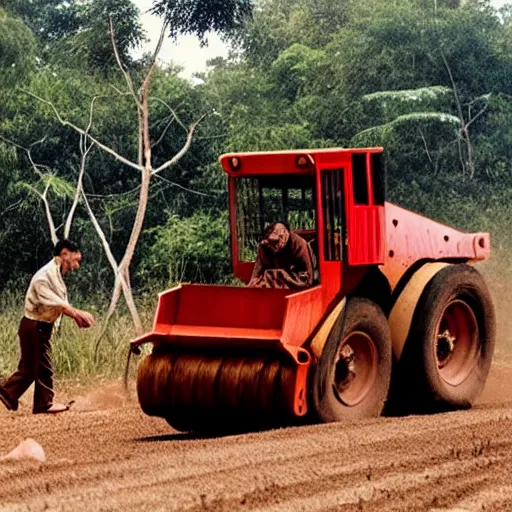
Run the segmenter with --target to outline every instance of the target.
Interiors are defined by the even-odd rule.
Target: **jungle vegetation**
[[[230,46],[230,57],[210,60],[208,68],[193,81],[180,78],[180,67],[157,60],[147,94],[153,170],[162,166],[183,148],[191,125],[197,122],[190,146],[179,161],[152,176],[143,225],[127,274],[137,307],[150,311],[157,292],[180,281],[231,283],[227,226],[226,181],[216,158],[223,152],[321,147],[385,146],[388,200],[463,230],[491,231],[494,261],[501,275],[510,270],[508,251],[512,244],[512,164],[512,5],[497,10],[486,0],[232,0],[228,2],[188,0],[154,0],[153,11],[172,35],[195,34],[207,45],[208,34],[216,30]],[[4,303],[19,308],[31,274],[49,259],[52,239],[47,215],[50,210],[56,236],[62,236],[76,194],[77,180],[83,164],[83,196],[79,197],[69,235],[83,246],[84,268],[71,278],[70,291],[75,303],[95,307],[100,315],[106,311],[116,279],[86,204],[95,216],[116,261],[122,261],[136,216],[141,185],[140,172],[92,143],[84,163],[84,136],[55,116],[85,130],[92,137],[132,162],[141,162],[139,111],[133,101],[151,64],[151,55],[134,56],[145,38],[136,6],[129,0],[0,0],[0,290]],[[122,72],[112,46],[113,26]],[[127,85],[126,72],[132,78],[133,91]]]

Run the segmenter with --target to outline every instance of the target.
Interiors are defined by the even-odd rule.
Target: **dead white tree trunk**
[[[94,105],[98,97],[94,97],[91,103],[89,114],[89,121],[83,135],[80,135],[80,149],[82,157],[77,179],[77,184],[75,187],[73,201],[65,221],[63,233],[63,238],[69,238],[74,217],[80,197],[84,173],[86,168],[85,163],[90,150],[94,147],[93,143],[88,144],[87,136],[92,128]],[[51,188],[52,182],[50,177],[42,193],[31,185],[24,183],[25,186],[33,193],[40,198],[43,203],[47,220],[51,240],[54,246],[59,240],[59,238],[48,198],[48,194]],[[36,164],[32,156],[32,149],[37,145],[41,144],[45,141],[46,137],[32,144],[29,148],[25,148],[14,142],[0,135],[0,139],[27,153],[27,156],[35,173],[43,178],[44,176],[39,169],[46,169],[49,173],[45,176],[51,176],[51,170],[46,166],[40,164]]]
[[[185,142],[180,150],[170,159],[154,170],[152,163],[152,147],[149,126],[149,90],[157,59],[165,36],[166,24],[163,25],[158,43],[152,57],[150,66],[139,91],[136,91],[129,73],[122,64],[115,39],[114,26],[110,18],[110,28],[113,50],[119,67],[125,79],[130,95],[133,97],[137,112],[138,128],[138,161],[134,163],[91,135],[92,117],[94,106],[94,98],[91,104],[89,123],[85,130],[63,118],[53,103],[28,91],[24,91],[34,98],[50,107],[61,124],[70,127],[81,135],[80,149],[82,157],[77,189],[72,208],[73,213],[78,202],[77,197],[81,195],[92,223],[99,237],[108,260],[114,272],[115,280],[110,303],[101,334],[96,343],[96,351],[110,319],[115,311],[122,292],[133,322],[135,332],[138,336],[143,333],[143,328],[130,285],[130,267],[142,229],[149,199],[149,190],[152,176],[175,165],[186,153],[190,148],[195,130],[206,114],[189,126]],[[138,205],[129,239],[124,254],[119,263],[114,258],[108,241],[91,207],[83,188],[83,175],[85,171],[87,156],[92,146],[96,146],[112,156],[120,162],[140,172],[141,180]]]

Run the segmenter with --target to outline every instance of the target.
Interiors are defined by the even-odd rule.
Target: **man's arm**
[[[63,299],[59,294],[55,292],[46,280],[42,280],[34,282],[34,288],[36,292],[38,300],[42,305],[61,308],[62,313],[75,321],[79,327],[89,327],[95,324],[95,320],[93,315],[85,311],[72,307],[67,300]]]
[[[311,286],[313,282],[313,266],[309,246],[307,242],[301,237],[297,236],[296,249],[295,247],[294,255],[296,262],[295,264],[296,268],[307,273],[307,286]]]
[[[308,244],[306,243],[304,254],[304,258],[305,262],[304,263],[306,267],[306,271],[308,275],[308,286],[311,286],[313,283],[313,266],[310,252],[310,248]]]
[[[266,260],[266,256],[264,252],[264,249],[261,243],[258,247],[258,252],[256,260],[251,277],[250,282],[249,280],[248,286],[252,286],[259,280],[262,275],[264,271],[264,261]]]
[[[95,320],[92,314],[86,311],[75,308],[69,305],[63,307],[62,312],[65,315],[73,319],[80,328],[84,328],[89,327],[95,324]]]

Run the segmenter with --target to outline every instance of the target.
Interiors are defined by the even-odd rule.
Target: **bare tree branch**
[[[151,62],[149,70],[145,78],[142,88],[147,90],[150,81],[156,65],[156,61],[161,49],[164,40],[166,29],[167,31],[168,23],[164,22],[162,26],[158,42],[156,47],[153,53]]]
[[[469,134],[468,128],[469,124],[467,124],[465,120],[461,102],[457,90],[456,84],[454,80],[452,72],[444,53],[442,47],[440,47],[440,52],[451,82],[455,100],[461,124],[460,131],[466,144],[467,154],[467,163],[469,167],[470,174],[470,178],[473,178],[475,173],[475,169],[473,157],[473,149]],[[459,153],[464,171],[465,168],[462,152],[462,147],[459,143]]]
[[[217,196],[210,194],[208,194],[190,189],[179,184],[171,181],[159,175],[156,175],[156,179],[157,178],[167,183],[171,186],[174,186],[183,190],[189,193],[205,197],[209,197],[214,198]]]
[[[0,140],[15,147],[24,151],[28,151],[27,149],[14,142],[0,134]]]
[[[100,333],[98,334],[94,343],[94,359],[97,360],[100,343],[104,336],[107,330],[110,321],[117,307],[121,294],[121,287],[118,283],[118,278],[116,277],[113,293],[111,299]]]
[[[126,91],[124,92],[122,91],[114,85],[113,84],[109,84],[109,88],[110,86],[115,92],[121,96],[125,96],[132,95],[132,93],[128,91],[127,93]]]
[[[229,134],[227,133],[223,133],[225,134],[214,135],[212,136],[196,137],[196,140],[212,140],[224,138],[228,136]]]
[[[32,149],[35,145],[42,143],[46,140],[47,136],[46,135],[41,139],[40,140],[35,142],[30,145],[30,149],[28,149],[9,139],[5,137],[0,134],[0,140],[4,141],[4,142],[24,151],[27,152]]]
[[[123,286],[123,291],[126,304],[129,311],[131,315],[135,330],[139,337],[143,332],[143,327],[133,296],[130,279],[129,266],[125,265],[124,267],[120,267],[120,273],[122,273],[124,278],[121,282]]]
[[[40,140],[36,141],[30,145],[30,150],[31,152],[32,148],[38,145],[42,144],[46,141],[47,137],[47,135],[44,135]]]
[[[82,135],[84,135],[101,149],[108,153],[122,163],[140,171],[143,170],[143,167],[122,156],[90,135],[85,133],[85,131],[74,124],[62,118],[62,117],[52,102],[46,100],[27,90],[21,90],[25,93],[50,107],[53,111],[59,122],[64,126],[68,126],[70,127]]]
[[[151,144],[151,147],[154,148],[160,144],[164,138],[168,130],[175,120],[171,115],[169,121],[162,132],[161,135],[157,141]]]
[[[423,132],[420,127],[419,132],[422,139],[427,157],[429,161],[433,167],[434,168],[434,172],[436,171],[433,160],[431,156],[430,152],[428,148],[428,145]]]
[[[47,196],[50,185],[48,182],[43,193],[39,192],[36,188],[28,184],[25,184],[26,187],[39,197],[42,201],[44,206],[51,238],[53,244],[55,245],[58,241],[58,239],[54,222]],[[49,169],[47,166],[37,165],[34,161],[31,154],[31,149],[35,146],[42,143],[46,140],[46,136],[32,144],[28,149],[0,135],[0,139],[7,143],[12,144],[13,146],[26,152],[33,169],[39,176],[42,176],[38,168],[44,168]]]
[[[47,194],[50,185],[49,182],[46,186],[43,194],[41,194],[36,191],[40,197],[43,202],[50,232],[51,238],[53,245],[56,245],[58,241],[58,237],[56,231],[49,203],[47,199]]]
[[[42,144],[46,140],[47,136],[45,136],[41,139],[31,144],[29,148],[26,148],[11,140],[5,137],[0,134],[0,140],[13,146],[25,152],[26,152],[32,167],[37,173],[39,168],[49,171],[53,170],[50,167],[42,164],[36,164],[33,160],[31,153],[32,148],[39,144]]]
[[[149,125],[151,130],[155,129],[161,125],[163,125],[167,124],[172,117],[172,115],[168,115],[168,116],[158,119]]]
[[[488,108],[489,104],[486,104],[474,117],[470,119],[466,125],[466,129],[467,128],[482,115],[483,115]]]
[[[149,109],[148,98],[150,81],[156,66],[157,58],[162,46],[168,23],[164,22],[162,27],[157,45],[153,54],[150,66],[142,85],[140,93],[142,108],[139,112],[139,164],[145,163],[144,164],[146,171],[149,171],[151,167],[151,145],[149,129]]]
[[[115,56],[119,68],[123,74],[126,82],[128,86],[129,92],[132,96],[135,102],[137,109],[137,116],[139,129],[138,130],[138,157],[137,161],[139,166],[143,167],[142,137],[143,139],[142,120],[143,105],[138,95],[135,90],[130,74],[125,69],[121,60],[115,38],[115,33],[112,16],[109,16],[109,22],[111,38]],[[113,86],[111,86],[121,94],[124,94]]]
[[[64,237],[69,238],[72,223],[79,200],[82,188],[83,188],[83,177],[85,173],[88,154],[93,147],[93,143],[87,146],[87,138],[92,126],[93,120],[94,104],[98,97],[94,96],[91,101],[89,116],[89,121],[85,131],[84,135],[80,135],[80,143],[81,163],[77,181],[77,184],[72,205],[66,219],[64,230]]]
[[[123,75],[128,86],[128,88],[139,110],[142,109],[142,106],[137,95],[130,75],[125,69],[121,61],[117,45],[115,38],[115,32],[112,17],[113,16],[109,15],[109,26],[111,39],[114,52],[117,64]]]
[[[120,198],[137,192],[141,189],[139,184],[138,186],[128,191],[116,194],[98,194],[88,193],[88,197],[92,198],[105,199],[111,199]]]
[[[14,209],[20,205],[23,201],[23,199],[21,199],[19,200],[11,205],[10,205],[1,212],[0,215],[3,215],[8,212]]]
[[[166,162],[156,169],[152,171],[153,175],[158,173],[174,165],[184,156],[191,146],[192,140],[195,130],[200,122],[209,114],[206,113],[189,127],[187,138],[185,143],[178,153],[171,159]]]
[[[80,191],[90,218],[103,246],[105,253],[110,264],[117,276],[118,273],[118,266],[116,261],[111,251],[110,246],[105,236],[104,232],[95,215],[89,203],[83,187],[80,190]]]
[[[188,132],[188,127],[184,124],[171,106],[163,100],[157,97],[151,97],[150,100],[159,102],[160,103],[166,107],[171,113],[181,127],[182,127],[185,132]]]
[[[142,167],[144,166],[144,162],[143,143],[144,130],[143,113],[139,109],[137,119],[138,117],[138,164]]]
[[[122,289],[134,322],[139,321],[135,324],[136,330],[142,330],[139,316],[132,299],[130,300],[131,291],[126,281],[125,276],[124,269],[118,265],[112,253],[104,232],[95,215],[89,203],[83,187],[80,189],[87,210],[94,227],[100,239],[106,255],[115,275],[115,283],[110,305],[101,331],[98,335],[95,342],[95,357],[97,357],[99,346],[108,326],[108,324],[117,306],[120,295]]]

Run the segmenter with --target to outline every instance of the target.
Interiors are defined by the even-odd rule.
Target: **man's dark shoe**
[[[5,406],[8,410],[16,411],[18,408],[18,404],[13,404],[10,400],[5,394],[1,388],[0,389],[0,400]]]

